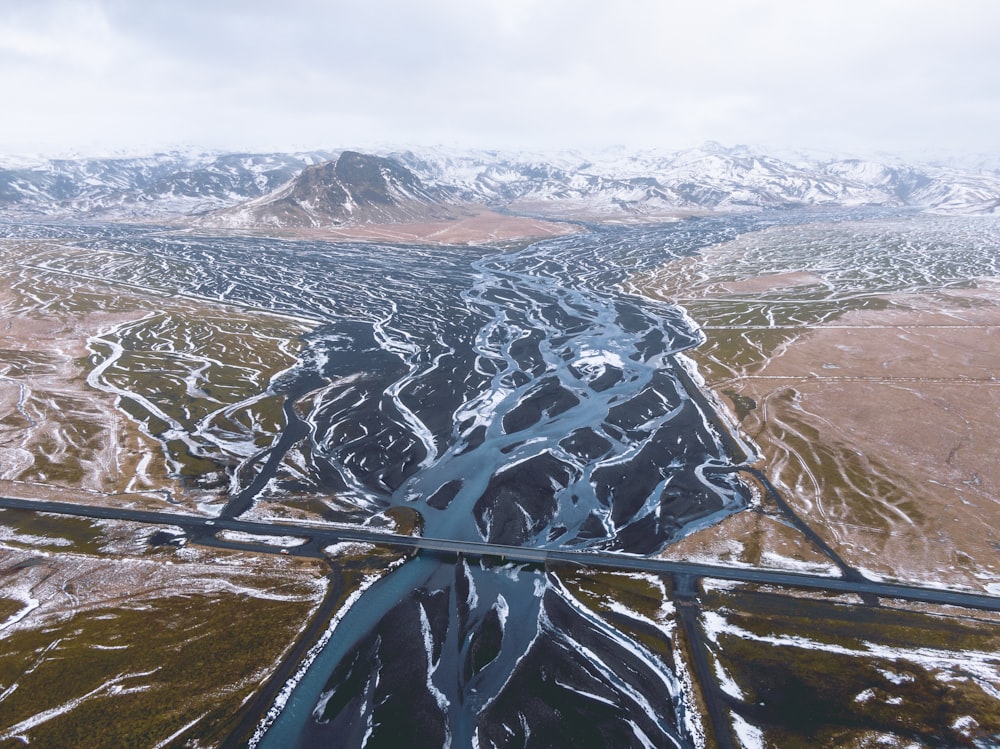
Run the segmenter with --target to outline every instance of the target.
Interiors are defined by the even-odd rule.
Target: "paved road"
[[[667,560],[609,552],[538,549],[468,541],[426,538],[335,527],[216,518],[121,508],[101,507],[61,502],[0,497],[0,508],[19,509],[100,519],[128,521],[149,524],[178,526],[190,534],[193,541],[215,542],[215,533],[225,530],[260,536],[295,536],[306,540],[302,546],[287,548],[289,554],[303,553],[302,548],[314,550],[342,541],[363,542],[400,548],[531,563],[557,562],[575,565],[668,574],[685,579],[706,578],[897,599],[994,611],[1000,611],[1000,596],[860,579],[849,579],[757,568],[726,566]],[[275,544],[238,542],[238,548],[273,553],[284,548]]]
[[[691,656],[697,681],[700,685],[711,732],[710,743],[719,749],[737,749],[732,730],[733,722],[729,711],[722,698],[722,692],[717,674],[713,670],[703,630],[699,623],[701,615],[700,607],[689,600],[689,604],[677,607],[677,617],[686,638]]]

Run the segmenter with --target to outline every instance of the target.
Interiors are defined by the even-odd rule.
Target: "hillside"
[[[441,188],[426,188],[414,173],[393,159],[346,151],[336,160],[307,167],[297,176],[276,190],[261,197],[233,207],[214,212],[200,220],[203,225],[233,228],[269,227],[274,228],[311,228],[363,224],[392,224],[457,218],[464,214],[459,206],[449,201],[447,191]]]

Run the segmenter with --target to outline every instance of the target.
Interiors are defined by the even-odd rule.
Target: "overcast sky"
[[[254,150],[389,145],[445,145],[508,148],[600,147],[609,145],[670,150],[716,140],[726,145],[746,143],[773,150],[802,149],[849,154],[945,155],[961,152],[996,154],[1000,136],[1000,3],[995,0],[772,0],[351,0],[0,0],[0,153],[138,150],[184,145]]]

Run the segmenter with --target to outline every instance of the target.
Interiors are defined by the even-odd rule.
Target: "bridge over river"
[[[320,557],[322,548],[340,542],[362,542],[421,552],[425,551],[532,564],[558,563],[672,575],[681,590],[693,591],[692,581],[703,578],[895,599],[1000,612],[1000,597],[966,591],[863,579],[849,579],[773,569],[728,566],[689,562],[594,550],[573,550],[520,547],[493,543],[423,537],[307,524],[250,521],[30,499],[0,497],[0,508],[24,510],[89,518],[181,527],[190,534],[192,541],[264,553],[280,553]],[[289,547],[264,542],[258,543],[232,541],[216,538],[219,531],[230,531],[262,537],[293,536],[305,540],[301,545]]]

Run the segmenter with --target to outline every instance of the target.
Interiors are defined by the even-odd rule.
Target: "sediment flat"
[[[250,236],[261,235],[317,241],[356,240],[397,243],[436,244],[479,244],[560,236],[576,232],[574,225],[553,218],[537,218],[504,214],[486,210],[479,210],[470,215],[448,220],[434,220],[377,224],[371,223],[335,225],[310,228],[277,228],[264,226],[249,229],[225,230],[229,234],[238,234]]]

